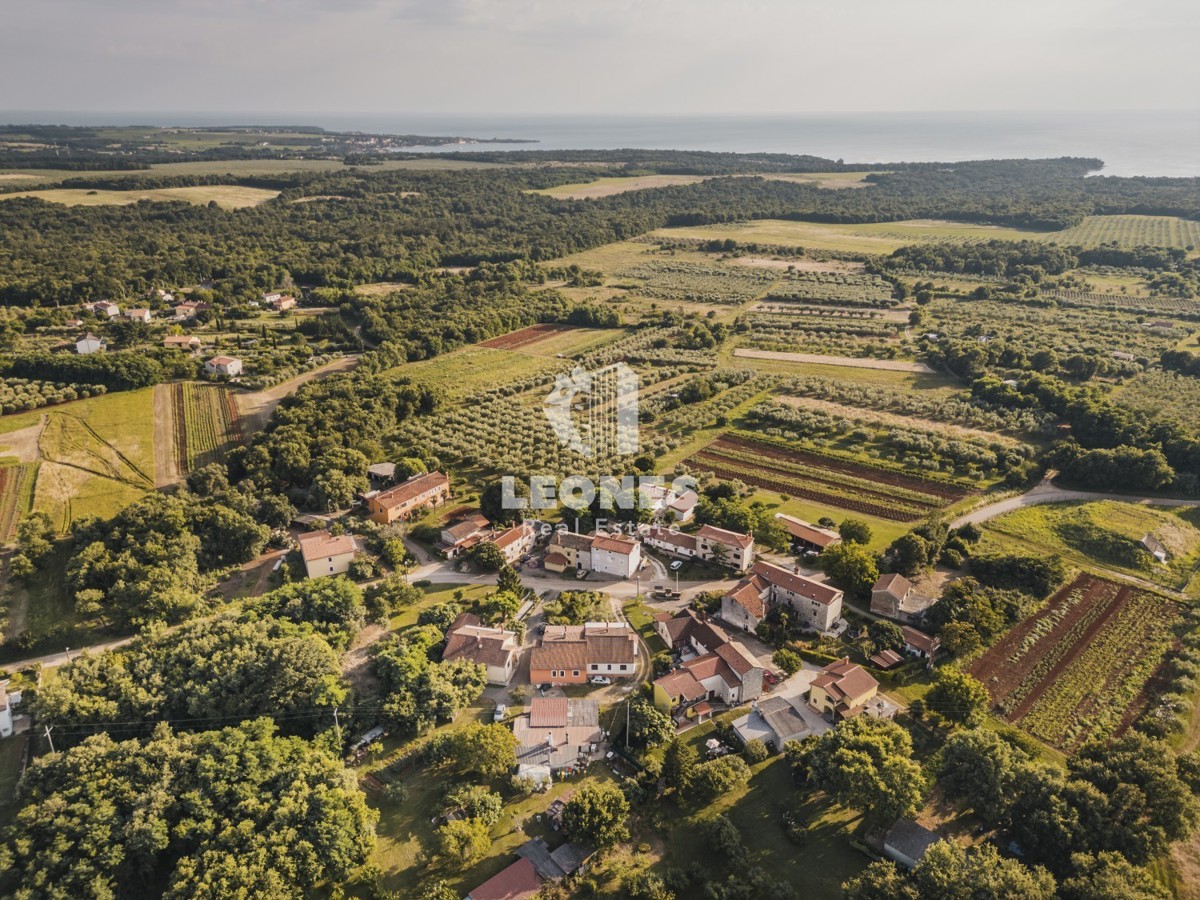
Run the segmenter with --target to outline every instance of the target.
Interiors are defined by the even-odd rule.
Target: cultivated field
[[[437,388],[452,396],[462,396],[503,382],[552,370],[562,365],[558,360],[518,352],[474,346],[447,353],[430,360],[404,364],[387,371],[391,375],[405,377]]]
[[[1114,242],[1122,246],[1140,246],[1144,245],[1193,249],[1200,246],[1200,222],[1181,218],[1164,216],[1116,215],[1106,216],[1087,216],[1079,225],[1056,233],[1049,239],[1063,245],[1074,244],[1087,247]]]
[[[29,512],[32,502],[38,468],[36,462],[22,464],[0,466],[0,544],[6,543],[15,537],[17,524],[24,515]]]
[[[1200,429],[1200,380],[1176,373],[1153,370],[1135,376],[1116,389],[1113,398],[1118,404],[1150,414],[1173,416],[1193,429]]]
[[[769,351],[746,348],[738,348],[733,351],[733,355],[739,358],[769,360],[791,363],[804,363],[838,367],[858,368],[922,374],[935,374],[934,370],[924,363],[897,360],[828,356],[817,354]]]
[[[967,669],[984,683],[1003,718],[1053,746],[1069,752],[1088,739],[1112,737],[1123,731],[1146,705],[1148,685],[1175,639],[1171,629],[1181,621],[1182,607],[1160,595],[1086,573],[1058,592],[1039,612],[1020,623]]]
[[[882,465],[874,466],[811,450],[801,450],[739,434],[726,434],[688,458],[687,464],[694,469],[711,472],[723,480],[739,480],[751,486],[852,512],[862,513],[891,521],[914,521],[964,498],[970,491],[961,485],[924,479],[917,475],[898,472]]]
[[[206,204],[214,201],[224,209],[234,209],[254,206],[278,196],[278,191],[232,185],[213,185],[139,190],[128,190],[52,189],[0,194],[0,200],[18,197],[34,197],[71,206],[82,205],[128,205],[144,200],[163,202],[168,201],[183,201],[195,204]]]
[[[522,352],[540,356],[570,355],[596,347],[620,336],[623,332],[618,329],[594,329],[552,324],[540,324],[503,335],[481,342],[478,346],[491,349],[506,350],[518,350]]]
[[[227,452],[234,442],[241,440],[240,424],[236,401],[231,391],[225,387],[189,382],[172,384],[172,397],[176,442],[174,450],[180,472],[189,473],[213,463],[224,461]]]
[[[644,175],[629,177],[602,177],[589,182],[563,185],[529,192],[561,199],[590,199],[611,196],[631,191],[691,184],[706,180],[706,176],[678,175]]]

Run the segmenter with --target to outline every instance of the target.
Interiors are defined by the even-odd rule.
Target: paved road
[[[978,508],[954,520],[950,526],[955,527],[970,523],[981,523],[1021,508],[1047,503],[1108,500],[1149,505],[1176,507],[1200,507],[1200,500],[1164,498],[1152,496],[1115,494],[1102,492],[1071,490],[1057,487],[1047,478],[1028,492]]]

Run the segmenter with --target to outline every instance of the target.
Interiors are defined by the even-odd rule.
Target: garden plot
[[[173,385],[172,401],[176,431],[176,454],[180,470],[185,473],[193,472],[210,464],[224,461],[228,449],[241,438],[238,412],[233,393],[224,387],[188,382]]]
[[[1149,697],[1148,686],[1174,642],[1173,627],[1181,621],[1181,606],[1162,596],[1129,584],[1117,584],[1086,572],[1056,594],[1042,609],[1011,630],[967,669],[986,686],[1001,717],[1054,746],[1069,752],[1089,739],[1116,736],[1129,726],[1146,705]]]

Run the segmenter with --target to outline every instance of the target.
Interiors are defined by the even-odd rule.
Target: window
[[[580,671],[578,670],[573,670],[572,674],[574,677],[578,677],[580,675]]]
[[[627,665],[622,663],[619,667],[620,671],[624,672],[625,671],[627,670]]]

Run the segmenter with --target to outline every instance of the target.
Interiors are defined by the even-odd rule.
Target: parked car
[[[763,679],[766,684],[774,686],[780,682],[780,677],[770,670],[765,670],[764,673]]]
[[[677,571],[681,569],[683,564],[682,560],[675,560],[670,563],[670,569],[673,571]]]
[[[594,676],[589,679],[591,684],[596,685],[609,685],[612,683],[611,678],[604,676]]]
[[[494,710],[493,718],[494,722],[500,722],[505,718],[507,711],[507,706],[504,704],[497,704]]]

